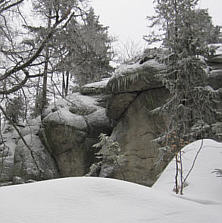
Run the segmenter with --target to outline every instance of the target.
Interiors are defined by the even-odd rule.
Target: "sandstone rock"
[[[15,185],[20,184],[24,184],[25,182],[26,181],[22,178],[17,176],[14,176],[13,179],[13,184]]]
[[[63,108],[55,112],[51,113],[44,118],[43,124],[50,123],[55,123],[58,125],[70,126],[77,130],[84,131],[86,131],[87,126],[85,121],[83,117],[79,115],[76,115],[68,111],[67,109]]]
[[[208,62],[211,63],[222,63],[222,54],[220,55],[216,55],[208,58]]]
[[[208,80],[208,84],[215,90],[220,89],[218,88],[222,88],[222,69],[220,70],[212,70],[209,75]]]
[[[40,135],[42,140],[49,150],[55,159],[57,163],[61,176],[81,176],[87,173],[90,165],[95,161],[95,151],[91,146],[97,142],[98,142],[98,137],[100,133],[110,133],[110,123],[105,113],[105,109],[97,105],[97,101],[99,97],[86,96],[75,93],[68,99],[71,103],[70,107],[66,106],[61,107],[57,106],[58,110],[50,113],[45,117]]]
[[[88,127],[88,133],[89,137],[95,137],[97,138],[100,134],[101,133],[109,134],[110,132],[110,122],[107,116],[106,115],[106,111],[103,107],[95,112],[85,117],[87,121]]]
[[[0,144],[0,182],[12,181],[14,165],[14,156],[16,145],[16,143],[18,139],[18,134],[17,134],[12,126],[8,124],[6,124],[6,125],[2,132]]]
[[[131,65],[126,65],[122,67],[120,67],[109,81],[107,85],[107,91],[112,93],[113,94],[125,93],[132,92],[138,92],[142,91],[159,87],[162,87],[162,83],[159,78],[160,73],[165,71],[165,66],[162,64],[158,63],[155,59],[151,59],[142,64],[142,65],[138,63]]]
[[[38,136],[29,134],[31,135],[26,135],[24,138],[26,142],[29,146],[29,148],[26,147],[21,139],[19,141],[17,146],[15,150],[14,163],[14,176],[17,176],[23,178],[24,180],[33,179],[38,180],[49,179],[54,178],[58,176],[57,169],[53,160],[48,152],[44,147],[41,142]]]
[[[59,122],[57,124],[56,120],[48,121],[44,121],[44,127],[41,132],[41,137],[47,147],[50,151],[53,156],[56,159],[61,176],[80,176],[84,174],[85,169],[84,165],[84,161],[86,156],[86,152],[83,147],[84,142],[86,137],[86,122],[85,127],[79,130],[76,126],[70,125],[66,125]]]
[[[120,172],[124,173],[125,180],[133,182],[150,186],[154,183],[158,174],[167,163],[162,163],[162,167],[160,164],[159,169],[155,169],[155,165],[159,158],[159,146],[153,141],[157,136],[164,131],[165,127],[165,122],[164,118],[157,114],[150,112],[152,110],[163,104],[168,96],[168,92],[163,88],[161,89],[155,89],[141,93],[131,104],[115,128],[112,134],[112,138],[118,141],[125,158],[126,162],[125,166],[122,167],[121,170],[115,172],[113,177],[122,179],[123,174]]]
[[[151,111],[164,104],[169,95],[168,91],[163,87],[158,75],[164,72],[165,67],[158,64],[148,58],[148,60],[144,60],[141,65],[136,64],[132,65],[128,65],[111,78],[107,86],[112,95],[108,101],[107,112],[108,117],[118,122],[112,133],[111,137],[119,142],[121,149],[126,161],[124,166],[114,171],[111,166],[104,166],[104,173],[110,177],[117,178],[150,186],[154,183],[158,175],[167,164],[171,156],[165,156],[159,149],[160,145],[157,144],[155,139],[162,133],[163,133],[166,127],[167,117]],[[220,69],[222,61],[218,60],[219,56],[217,55],[208,62],[214,65],[211,72],[208,80],[211,87],[215,89],[220,89],[221,87],[222,68]],[[221,133],[220,125],[215,125],[214,130],[219,137]],[[102,174],[103,166],[101,166],[100,174]],[[210,133],[206,133],[206,136],[211,137]],[[216,65],[218,69],[214,69]]]
[[[39,129],[40,129],[40,125],[27,125],[26,127],[21,129],[20,132],[22,136],[25,136],[30,134],[37,135],[38,135]]]
[[[99,108],[98,103],[98,101],[100,97],[90,97],[85,95],[81,95],[78,93],[72,95],[72,98],[69,99],[73,102],[72,103],[70,107],[69,105],[69,110],[71,113],[83,116],[88,115],[94,112]]]
[[[107,103],[107,116],[112,120],[118,121],[124,113],[125,112],[126,112],[129,106],[134,100],[137,96],[137,93],[123,93],[121,94],[116,94],[111,97],[110,98]]]
[[[12,180],[13,175],[14,163],[14,157],[15,149],[16,145],[15,142],[11,141],[6,141],[5,143],[0,145],[0,169],[1,173],[0,177],[0,181],[8,181]]]
[[[106,86],[109,80],[109,78],[106,78],[101,81],[92,83],[85,85],[80,88],[80,93],[84,95],[92,95],[105,94],[106,90]]]
[[[88,107],[84,105],[80,106],[72,105],[73,106],[69,107],[69,111],[74,114],[80,115],[85,116],[83,115],[88,115],[94,112],[95,110],[96,112],[96,108]]]
[[[116,122],[115,127],[112,133],[111,137],[119,142],[124,159],[125,166],[116,169],[112,166],[106,165],[102,165],[100,171],[99,176],[112,177],[151,186],[155,181],[157,176],[162,170],[167,163],[166,162],[156,165],[159,160],[160,156],[159,146],[153,140],[163,132],[165,128],[165,120],[163,116],[150,112],[163,104],[169,95],[168,91],[164,88],[159,78],[160,74],[165,71],[165,66],[160,64],[154,59],[147,58],[142,64],[140,60],[137,64],[122,66],[110,80],[107,85],[108,91],[112,94],[108,101],[107,110],[107,116],[110,118],[111,122]]]

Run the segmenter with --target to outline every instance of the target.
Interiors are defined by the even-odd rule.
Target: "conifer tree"
[[[78,84],[83,85],[90,82],[101,80],[101,78],[106,77],[112,70],[112,68],[109,64],[112,58],[112,54],[111,47],[112,40],[108,33],[108,28],[100,24],[98,16],[95,15],[94,11],[91,7],[84,16],[82,23],[77,23],[74,20],[69,23],[67,27],[66,32],[62,33],[61,32],[60,43],[58,43],[63,45],[63,49],[66,53],[59,65],[60,68],[73,74],[75,80]]]
[[[164,61],[167,68],[166,72],[163,76],[163,81],[170,94],[170,98],[163,107],[168,113],[170,117],[168,129],[166,136],[166,140],[174,153],[176,158],[176,175],[175,179],[176,189],[176,193],[183,193],[183,188],[184,184],[183,179],[181,149],[184,145],[185,140],[196,139],[191,130],[193,126],[199,126],[199,130],[202,131],[205,125],[213,122],[213,111],[211,101],[212,93],[206,86],[206,81],[207,75],[205,71],[206,66],[202,58],[203,56],[207,56],[209,52],[208,46],[208,42],[210,38],[209,33],[209,26],[212,30],[212,25],[211,20],[206,10],[197,10],[198,0],[154,0],[155,6],[156,16],[150,18],[153,26],[157,25],[161,27],[161,34],[160,36],[151,36],[152,40],[159,40],[161,35],[164,47],[168,49],[168,56]],[[180,174],[180,186],[179,188],[178,176]],[[203,21],[208,21],[206,25]]]

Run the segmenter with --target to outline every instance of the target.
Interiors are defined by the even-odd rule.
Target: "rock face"
[[[33,179],[38,180],[50,179],[58,177],[58,174],[56,166],[54,161],[45,148],[42,144],[38,136],[29,134],[25,136],[24,137],[24,141],[25,140],[29,147],[29,148],[25,145],[21,139],[19,140],[15,150],[14,163],[14,176],[19,176],[23,178],[25,180]]]
[[[69,176],[81,176],[87,173],[91,164],[95,161],[95,153],[97,149],[93,149],[91,146],[98,142],[98,137],[100,133],[111,134],[112,129],[109,120],[107,116],[105,107],[106,103],[106,95],[100,93],[105,91],[107,80],[103,80],[101,83],[97,83],[84,86],[83,93],[75,93],[66,99],[62,99],[49,106],[45,112],[43,122],[39,119],[29,123],[24,127],[20,127],[20,134],[23,136],[24,142],[15,130],[10,126],[5,131],[3,139],[0,142],[0,157],[4,163],[0,161],[0,183],[4,181],[3,185],[6,185],[6,180],[10,184],[21,182],[30,182],[30,180],[41,180]]]
[[[124,158],[123,162],[120,168],[115,168],[103,163],[96,171],[96,175],[116,178],[150,186],[155,182],[159,174],[168,163],[170,157],[164,156],[155,139],[166,130],[167,116],[157,112],[169,96],[168,92],[163,86],[158,76],[165,71],[165,67],[157,62],[154,56],[144,58],[136,63],[120,67],[115,74],[110,80],[106,79],[102,81],[86,85],[80,88],[80,92],[74,93],[66,98],[57,101],[48,107],[45,112],[43,121],[40,129],[40,121],[36,123],[30,123],[24,128],[20,129],[22,135],[29,146],[27,147],[16,133],[12,133],[10,129],[6,129],[2,142],[0,140],[0,157],[4,161],[4,165],[0,164],[0,170],[1,172],[0,181],[26,182],[30,180],[38,180],[70,176],[81,176],[88,173],[90,165],[95,162],[96,151],[92,147],[98,140],[98,136],[102,133],[110,135],[113,140],[118,142],[121,148],[121,154]],[[222,140],[222,48],[218,48],[216,55],[209,58],[207,62],[209,66],[209,72],[208,83],[212,92],[218,93],[214,100],[215,108],[217,112],[216,122],[209,126],[216,138]]]
[[[165,130],[165,122],[164,118],[157,114],[154,114],[150,111],[162,105],[168,96],[168,92],[163,88],[158,88],[156,89],[148,90],[139,94],[130,105],[126,112],[122,116],[119,121],[117,125],[114,129],[112,134],[112,138],[117,140],[119,143],[126,162],[125,163],[122,168],[114,173],[113,177],[118,178],[122,178],[121,172],[123,172],[125,180],[142,184],[150,186],[155,182],[157,176],[162,169],[165,164],[163,163],[161,167],[158,172],[157,163],[160,154],[159,147],[153,140],[159,136],[159,134]]]
[[[155,139],[164,131],[166,127],[167,117],[164,117],[154,112],[159,107],[164,104],[169,95],[168,91],[163,87],[158,77],[161,72],[164,72],[164,66],[159,64],[152,58],[146,60],[143,64],[139,63],[123,67],[108,83],[107,87],[111,94],[107,107],[107,115],[113,122],[114,128],[111,137],[119,143],[123,154],[125,158],[125,164],[120,168],[114,171],[110,176],[116,178],[123,179],[145,185],[151,186],[156,180],[158,175],[167,164],[171,157],[165,156],[165,158],[159,149],[159,145],[155,143]],[[208,81],[209,85],[215,90],[219,92],[218,96],[215,100],[215,106],[218,115],[217,122],[212,125],[212,132],[217,139],[222,139],[221,123],[222,99],[221,95],[222,81],[222,53],[210,58],[208,62],[210,71]],[[217,59],[221,56],[221,60]]]
[[[28,182],[31,180],[39,180],[50,179],[58,177],[58,173],[57,169],[56,164],[46,149],[41,142],[38,136],[40,125],[40,120],[31,120],[25,127],[17,127],[22,135],[24,140],[27,145],[25,145],[20,136],[11,125],[6,124],[6,126],[3,130],[2,137],[3,135],[3,141],[0,146],[1,150],[1,169],[0,182],[7,182],[6,184],[18,184],[18,181],[13,179],[21,179],[20,182]]]
[[[2,135],[3,137],[1,141],[0,142],[0,174],[1,172],[0,178],[0,182],[9,181],[11,180],[13,176],[14,162],[14,154],[15,152],[17,135],[16,134],[11,127],[12,126],[7,126],[4,130]]]
[[[111,130],[110,123],[104,108],[100,106],[101,97],[97,95],[98,91],[93,88],[93,90],[89,91],[91,96],[88,96],[77,93],[70,96],[67,101],[62,100],[56,104],[56,108],[52,107],[48,108],[48,115],[44,118],[41,133],[41,138],[44,143],[57,163],[60,174],[61,177],[70,176],[81,176],[87,174],[89,167],[95,160],[94,151],[91,146],[98,141],[98,137],[100,133],[105,133],[110,134]],[[92,93],[94,89],[95,93]]]
[[[155,140],[159,135],[165,131],[167,118],[155,111],[165,102],[169,95],[168,91],[163,87],[159,77],[165,69],[164,65],[160,64],[153,57],[147,59],[142,63],[139,62],[132,65],[121,67],[109,81],[105,80],[92,84],[81,87],[80,93],[75,93],[68,98],[68,103],[63,101],[57,102],[55,106],[49,108],[48,112],[43,122],[42,137],[44,143],[56,161],[61,176],[80,176],[87,173],[90,165],[95,161],[95,152],[91,146],[97,142],[100,133],[104,133],[111,134],[112,139],[120,144],[121,152],[124,157],[124,164],[118,169],[112,169],[109,176],[145,185],[151,186],[156,180],[158,175],[168,163],[168,157],[164,157]],[[209,76],[209,84],[216,90],[221,87],[212,72]],[[216,123],[213,128],[219,134],[221,127],[220,123]],[[99,175],[110,167],[105,164],[101,168]]]
[[[116,125],[111,136],[114,140],[117,140],[120,145],[122,153],[124,156],[124,164],[121,169],[115,170],[111,177],[118,178],[150,186],[154,183],[158,174],[165,164],[163,163],[158,167],[157,162],[160,156],[159,147],[153,140],[158,137],[160,133],[164,131],[165,127],[165,118],[151,111],[156,109],[163,104],[169,95],[167,90],[162,85],[157,75],[164,70],[164,66],[151,59],[146,61],[143,65],[136,64],[124,69],[121,69],[120,74],[115,76],[108,84],[108,89],[112,95],[108,103],[107,110],[107,114],[111,120],[114,120]],[[134,80],[133,77],[134,74],[138,75]]]

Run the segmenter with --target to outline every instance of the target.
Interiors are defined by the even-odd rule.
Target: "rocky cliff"
[[[111,97],[108,102],[107,110],[107,114],[110,119],[114,121],[115,125],[111,137],[119,142],[123,154],[125,159],[125,163],[121,169],[116,170],[113,174],[113,178],[123,178],[121,173],[124,173],[124,179],[128,181],[134,182],[146,185],[152,185],[160,171],[167,164],[162,161],[160,167],[158,163],[160,156],[159,146],[153,141],[166,129],[164,117],[151,111],[159,107],[164,103],[168,96],[168,91],[163,87],[161,82],[159,79],[159,74],[164,71],[165,67],[157,62],[153,59],[151,59],[142,64],[138,60],[138,63],[124,67],[117,71],[117,72],[109,82],[107,86],[108,91],[111,93]]]
[[[159,135],[165,131],[166,126],[167,116],[161,115],[155,112],[166,100],[169,95],[167,90],[163,86],[159,78],[160,74],[166,70],[164,66],[156,61],[154,56],[142,58],[135,63],[130,65],[124,65],[119,68],[111,79],[106,79],[100,82],[93,83],[82,87],[79,92],[74,93],[70,95],[65,99],[61,99],[50,105],[46,111],[44,117],[43,122],[37,121],[30,122],[26,127],[21,128],[21,132],[30,148],[26,147],[16,132],[10,129],[5,129],[4,134],[4,142],[1,142],[1,148],[8,147],[7,154],[2,148],[1,152],[2,161],[1,172],[1,181],[11,181],[17,177],[21,177],[23,182],[31,179],[38,180],[69,176],[81,176],[86,174],[89,170],[90,165],[96,161],[96,149],[91,146],[98,142],[98,137],[102,132],[110,135],[113,140],[118,142],[120,146],[124,161],[122,166],[111,171],[109,177],[117,178],[150,186],[155,182],[159,174],[169,161],[170,157],[164,154],[155,140]],[[209,126],[213,133],[213,137],[222,140],[222,89],[222,53],[220,46],[215,46],[218,47],[216,54],[208,59],[208,81],[212,91],[216,91],[220,94],[214,100],[217,111],[216,122]],[[100,176],[106,166],[101,166],[100,170],[97,174]],[[14,136],[12,140],[12,132]]]

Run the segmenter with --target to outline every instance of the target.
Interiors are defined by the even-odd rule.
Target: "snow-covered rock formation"
[[[107,108],[107,115],[112,121],[114,128],[111,137],[119,143],[123,154],[125,158],[125,165],[113,172],[112,177],[126,180],[150,186],[155,182],[159,174],[172,157],[168,153],[164,156],[159,149],[159,145],[155,143],[155,139],[162,133],[166,127],[167,117],[153,112],[152,111],[164,104],[169,95],[168,91],[164,88],[159,78],[161,73],[165,71],[165,67],[156,61],[155,56],[150,58],[146,57],[146,60],[142,59],[134,64],[121,66],[107,84],[107,89],[111,95],[108,101]],[[222,105],[222,81],[217,80],[222,78],[222,54],[218,47],[215,55],[210,57],[207,61],[209,65],[209,76],[208,80],[209,88],[220,93],[214,100],[217,111],[217,116],[214,123],[206,129],[205,137],[220,140],[222,139]],[[217,71],[217,75],[213,74]]]
[[[45,179],[49,179],[61,176],[81,176],[86,174],[89,170],[90,165],[96,161],[96,149],[92,147],[98,140],[99,133],[105,133],[111,136],[113,140],[118,142],[121,148],[121,153],[124,157],[124,161],[120,168],[114,168],[109,177],[117,178],[150,186],[157,180],[159,174],[168,163],[171,157],[163,155],[159,149],[159,145],[154,141],[166,128],[167,117],[154,112],[159,107],[164,104],[169,95],[167,90],[163,86],[159,78],[160,74],[165,71],[164,65],[159,63],[155,59],[155,55],[142,58],[133,64],[121,66],[111,79],[105,79],[100,82],[92,83],[81,87],[80,92],[76,92],[70,95],[65,99],[58,100],[51,104],[45,112],[43,121],[40,128],[40,122],[31,123],[20,130],[30,148],[28,149],[17,134],[5,131],[4,136],[4,143],[0,142],[1,146],[7,145],[9,149],[7,153],[0,152],[5,161],[3,166],[0,162],[1,172],[0,181],[12,181],[14,177],[18,176],[24,178],[24,181],[31,179],[38,180]],[[209,58],[207,62],[209,66],[208,70],[209,74],[208,82],[212,90],[219,93],[217,98],[215,98],[215,107],[217,110],[216,122],[208,127],[212,129],[211,134],[205,136],[222,140],[222,80],[222,54],[219,47],[215,55]],[[104,172],[107,166],[101,166],[100,172]]]
[[[58,171],[55,162],[47,150],[43,145],[38,136],[40,125],[40,120],[37,119],[29,121],[25,127],[23,126],[17,127],[24,139],[23,141],[15,129],[11,125],[7,124],[4,126],[2,134],[2,142],[0,143],[1,161],[0,168],[1,172],[0,179],[0,183],[4,184],[5,181],[7,184],[28,182],[30,180],[37,180],[50,179],[58,177]],[[23,144],[25,140],[25,142],[27,145]]]
[[[141,64],[139,60],[136,64],[124,66],[120,68],[109,82],[107,87],[111,94],[111,97],[108,102],[107,110],[107,114],[110,119],[113,120],[114,128],[111,137],[119,142],[125,161],[125,165],[123,165],[121,169],[117,170],[113,173],[113,177],[123,179],[122,175],[124,174],[124,179],[129,181],[151,186],[154,183],[159,172],[166,165],[163,161],[158,167],[157,161],[159,160],[160,152],[158,148],[159,146],[152,140],[158,137],[159,134],[164,131],[165,125],[164,117],[150,112],[163,104],[168,96],[168,91],[163,86],[159,78],[159,74],[164,71],[165,67],[154,59],[151,59]]]
[[[60,176],[80,176],[84,175],[89,171],[89,167],[95,160],[95,149],[92,148],[92,145],[98,142],[98,137],[101,132],[108,134],[112,133],[109,120],[106,114],[105,108],[101,106],[102,97],[93,94],[92,90],[90,90],[90,96],[79,94],[81,93],[75,93],[71,95],[66,99],[62,99],[49,106],[46,112],[46,116],[43,120],[43,124],[40,133],[42,141],[56,161],[59,170]]]

